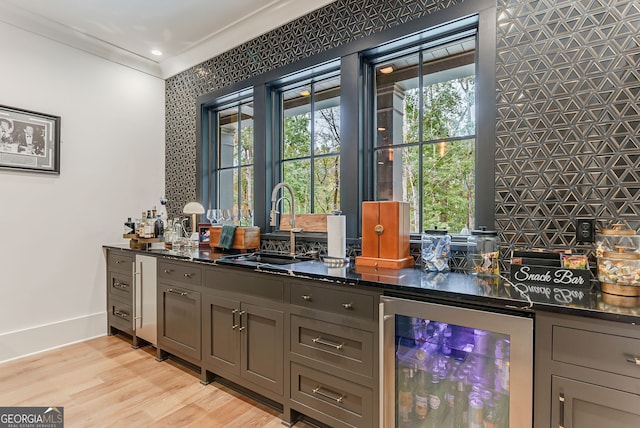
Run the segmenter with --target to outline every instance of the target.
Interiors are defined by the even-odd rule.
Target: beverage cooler
[[[533,366],[533,319],[528,317],[387,297],[381,299],[381,330],[383,334],[381,344],[381,427],[412,428],[519,428],[532,427]]]

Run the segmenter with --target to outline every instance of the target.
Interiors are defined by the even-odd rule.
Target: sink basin
[[[255,253],[243,254],[224,256],[217,260],[224,263],[224,262],[236,264],[248,264],[257,266],[262,264],[279,265],[285,265],[312,260],[312,257],[300,256],[294,256],[286,254],[274,253],[257,252]]]

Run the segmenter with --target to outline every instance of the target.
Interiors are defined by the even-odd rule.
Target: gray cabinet
[[[635,325],[541,312],[536,313],[536,339],[534,419],[536,428],[545,428],[562,426],[568,428],[611,427],[616,428],[640,426],[640,328]]]
[[[282,280],[231,268],[213,267],[206,270],[203,303],[203,367],[210,372],[228,379],[269,398],[280,402],[284,392],[284,330],[283,287]]]
[[[378,303],[380,294],[376,291],[329,285],[312,281],[293,280],[289,285],[290,318],[289,323],[290,329],[288,358],[290,374],[290,397],[292,410],[309,416],[333,427],[378,427],[378,340],[379,336],[378,319]]]
[[[636,428],[640,426],[640,395],[633,394],[559,376],[552,375],[552,395],[553,399],[551,417],[554,426],[562,426],[566,428]]]
[[[161,260],[158,264],[158,358],[163,360],[168,352],[200,367],[201,362],[201,327],[202,323],[201,310],[202,305],[200,284],[202,276],[202,270],[199,265],[192,263]]]
[[[132,337],[135,343],[134,330],[134,306],[133,302],[134,290],[134,280],[133,276],[134,268],[134,258],[132,254],[122,251],[109,249],[107,252],[107,290],[108,332],[111,335],[122,332]]]

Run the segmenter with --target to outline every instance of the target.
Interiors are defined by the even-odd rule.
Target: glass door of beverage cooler
[[[386,297],[381,298],[381,314],[380,318],[382,335],[381,350],[381,426],[387,428],[519,428],[532,426],[533,366],[533,320],[527,317]]]

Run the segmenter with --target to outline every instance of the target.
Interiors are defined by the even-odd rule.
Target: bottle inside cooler
[[[507,428],[509,424],[509,387],[510,345],[509,336],[499,333],[425,319],[396,315],[396,428]]]

